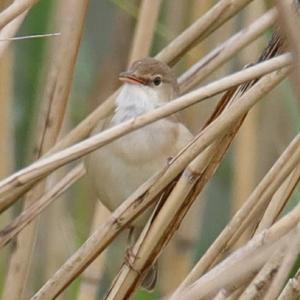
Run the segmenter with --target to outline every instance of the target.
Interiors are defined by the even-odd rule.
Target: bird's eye
[[[161,84],[162,80],[160,76],[156,76],[153,80],[154,85],[159,86]]]

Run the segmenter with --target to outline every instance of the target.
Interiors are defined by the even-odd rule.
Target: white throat
[[[112,120],[112,123],[117,124],[129,119],[133,118],[150,111],[158,107],[164,103],[161,98],[158,92],[153,88],[147,86],[132,84],[124,84],[116,100],[117,107],[115,111],[115,114]]]

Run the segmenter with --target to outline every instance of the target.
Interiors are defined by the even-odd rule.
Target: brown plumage
[[[127,76],[134,73],[137,78],[142,79],[142,83],[146,85],[153,85],[153,80],[156,76],[160,76],[163,82],[168,83],[172,85],[177,96],[179,92],[179,88],[176,76],[174,71],[167,65],[151,57],[147,57],[136,61],[130,66],[129,70],[120,74],[120,79],[123,75]]]

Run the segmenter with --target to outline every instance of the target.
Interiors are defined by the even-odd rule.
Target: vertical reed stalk
[[[39,126],[40,130],[35,149],[35,157],[38,158],[49,150],[55,143],[61,128],[70,91],[76,59],[78,51],[84,23],[88,0],[84,0],[74,5],[72,1],[69,4],[69,16],[65,20],[62,32],[63,32],[54,62],[51,66],[43,100],[43,112],[42,112]],[[21,233],[17,239],[17,246],[11,258],[4,293],[4,299],[19,300],[24,299],[26,291],[27,282],[31,264],[31,259],[33,255],[38,225],[38,220],[36,220]],[[26,196],[24,206],[25,210],[29,206],[44,193],[45,188],[45,184],[40,184]]]
[[[141,58],[149,56],[154,35],[156,25],[160,10],[162,0],[142,0],[140,6],[140,10],[138,19],[137,24],[135,28],[135,32],[132,46],[129,58],[129,65],[134,61]]]

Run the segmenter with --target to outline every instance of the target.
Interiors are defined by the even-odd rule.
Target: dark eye
[[[153,80],[154,85],[159,86],[161,84],[162,80],[160,76],[156,76]]]

